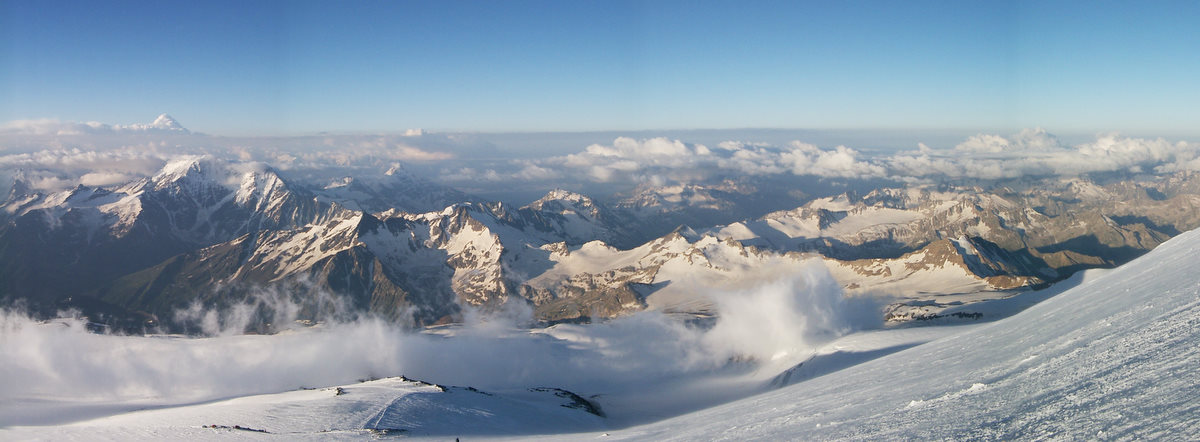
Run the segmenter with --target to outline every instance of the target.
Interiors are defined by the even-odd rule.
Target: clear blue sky
[[[213,1],[77,2],[0,0],[0,121],[39,118],[116,123],[146,122],[166,111],[192,129],[215,134],[280,134],[401,130],[552,131],[711,128],[1016,128],[1040,125],[1054,131],[1123,130],[1137,132],[1196,133],[1200,124],[1200,2],[815,1],[751,2],[487,1],[353,2]]]

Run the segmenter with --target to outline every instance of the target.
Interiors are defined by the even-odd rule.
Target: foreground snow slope
[[[1200,349],[1200,281],[1190,260],[1200,249],[1200,230],[1178,236],[1142,258],[1113,271],[1088,273],[1046,292],[1011,298],[991,307],[1009,312],[1061,289],[1062,293],[1004,320],[965,327],[922,327],[875,330],[844,336],[813,352],[800,366],[784,371],[791,363],[764,373],[739,386],[748,394],[777,385],[793,385],[671,419],[610,432],[612,439],[790,439],[1028,439],[1189,438],[1200,429]],[[682,399],[713,399],[729,386],[696,375],[675,387],[662,379],[689,373],[647,360],[629,366],[626,339],[603,343],[617,334],[643,339],[652,347],[664,346],[648,326],[614,321],[610,330],[561,325],[543,332],[579,350],[599,342],[598,357],[562,361],[569,351],[538,359],[550,346],[504,346],[503,339],[478,342],[404,340],[404,348],[424,343],[437,350],[426,355],[480,353],[483,359],[449,357],[453,365],[426,365],[426,375],[455,367],[473,376],[500,377],[523,365],[488,362],[496,345],[517,356],[553,366],[530,379],[582,392],[587,398],[552,389],[527,389],[529,382],[489,382],[519,387],[489,394],[466,388],[441,388],[397,378],[327,388],[204,401],[181,407],[166,403],[137,412],[138,394],[127,404],[92,403],[84,390],[74,402],[60,388],[41,387],[61,394],[24,397],[14,383],[17,400],[6,404],[14,427],[0,429],[0,439],[95,440],[154,440],[188,438],[358,439],[397,434],[409,437],[431,437],[593,439],[612,428],[640,422],[629,414],[650,414]],[[320,360],[352,365],[355,349],[368,348],[402,357],[422,354],[387,349],[368,327],[365,335],[308,332],[265,336],[238,336],[236,342],[269,342],[287,349],[286,339],[303,338],[307,347],[324,349],[319,338],[360,337],[336,341],[349,352],[319,351]],[[168,344],[208,347],[206,340],[166,341],[155,338],[85,335],[91,344],[136,339],[137,345],[169,350]],[[282,374],[267,369],[259,378],[234,369],[209,376],[228,383],[267,382]],[[54,410],[57,400],[63,425],[38,427],[51,421],[32,418],[21,409]],[[570,379],[599,375],[615,380],[582,390],[564,384]],[[607,420],[586,410],[593,399],[607,413]],[[177,380],[167,391],[205,386]],[[693,352],[641,355],[682,358]],[[129,352],[121,356],[135,362],[144,360]],[[33,331],[59,330],[41,323]],[[257,359],[242,351],[235,360]],[[630,393],[630,388],[647,390],[642,397]],[[746,306],[771,298],[752,297]],[[75,387],[94,392],[89,382]],[[925,330],[945,337],[934,341]],[[587,339],[567,340],[573,332]],[[276,356],[266,361],[293,362]],[[406,367],[421,373],[421,364]]]
[[[1200,231],[1189,232],[1170,240],[1143,257],[1120,268],[1081,280],[1078,286],[1010,318],[766,394],[648,425],[611,433],[618,439],[902,439],[1123,438],[1189,438],[1200,432],[1200,285],[1193,257],[1200,252]]]
[[[466,387],[447,387],[399,377],[394,377],[338,387],[308,389],[206,402],[182,407],[155,407],[77,423],[50,427],[32,427],[0,428],[0,440],[174,440],[228,438],[269,438],[281,440],[319,440],[370,439],[382,436],[435,437],[443,439],[458,436],[533,434],[550,434],[592,428],[600,430],[606,427],[601,410],[582,398],[564,390],[549,388],[535,388],[501,395]]]

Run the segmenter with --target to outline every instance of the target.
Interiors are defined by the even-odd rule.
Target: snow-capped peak
[[[151,124],[142,124],[120,125],[111,126],[112,130],[117,131],[152,132],[173,132],[178,133],[189,134],[192,132],[184,127],[168,114],[164,113],[158,116]]]
[[[158,116],[150,126],[150,128],[188,132],[189,131],[168,114],[164,113]]]
[[[188,186],[199,185],[203,187],[219,187],[233,190],[239,187],[243,181],[268,171],[261,163],[228,163],[209,155],[190,155],[179,157],[168,162],[150,179],[154,189],[159,189],[185,182],[192,183]]]
[[[584,195],[559,188],[555,188],[541,198],[526,206],[527,208],[540,211],[547,210],[566,213],[571,212],[588,215],[593,217],[600,216],[600,210],[596,205],[592,199]]]
[[[407,177],[411,175],[402,165],[398,163],[393,163],[384,173],[385,176],[398,176]]]
[[[194,172],[199,172],[205,169],[204,163],[212,162],[214,158],[210,156],[198,155],[194,156],[185,156],[174,159],[166,163],[163,167],[151,180],[158,183],[175,181]]]
[[[551,201],[561,201],[579,204],[592,205],[592,199],[584,195],[559,188],[555,188],[534,203],[543,203]]]
[[[17,170],[12,177],[10,191],[9,190],[10,197],[19,196],[23,196],[31,192],[32,188],[29,184],[28,179],[24,170]]]

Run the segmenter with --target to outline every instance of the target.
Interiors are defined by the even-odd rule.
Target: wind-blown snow
[[[1191,231],[1174,238],[1138,260],[1094,278],[1083,278],[1078,286],[1010,318],[769,393],[654,424],[613,433],[614,439],[694,440],[794,439],[1030,439],[1189,438],[1200,432],[1200,353],[1195,344],[1200,338],[1200,283],[1194,272],[1194,255],[1200,251],[1200,231]]]
[[[525,422],[530,428],[493,427],[481,436],[526,436],[556,434],[555,438],[595,438],[600,430],[592,417],[570,425],[539,426],[529,413],[559,411],[547,395],[528,403],[529,387],[550,386],[570,389],[599,403],[609,415],[606,427],[638,426],[608,431],[611,439],[1031,439],[1186,438],[1200,431],[1200,350],[1200,279],[1194,275],[1194,255],[1200,251],[1200,230],[1182,234],[1122,268],[1079,276],[1054,289],[1061,293],[1014,316],[981,326],[878,330],[840,336],[860,326],[853,303],[843,299],[827,273],[806,274],[719,297],[723,314],[711,329],[692,328],[653,311],[597,325],[561,325],[531,332],[496,322],[413,334],[377,320],[327,324],[268,336],[222,336],[209,338],[131,337],[89,334],[79,319],[38,324],[10,311],[0,321],[0,426],[24,425],[0,431],[0,438],[162,438],[211,435],[197,425],[202,416],[223,420],[206,424],[243,425],[309,438],[371,436],[364,432],[324,433],[310,419],[327,419],[329,427],[366,430],[373,415],[362,411],[393,409],[428,417],[405,423],[410,428],[428,428],[422,436],[452,436],[453,429],[432,424],[441,417],[490,412],[497,418],[469,422]],[[351,385],[356,379],[402,374],[437,383],[478,387],[499,396],[461,402],[455,394],[424,396],[419,387],[394,381]],[[340,385],[363,394],[340,399],[329,391],[293,391],[299,388]],[[525,411],[507,413],[506,401],[526,401]],[[214,399],[283,392],[209,404]],[[704,410],[653,423],[647,422],[710,406]],[[755,396],[749,394],[786,384],[792,385]],[[571,252],[586,258],[588,245]],[[128,413],[148,406],[161,411]],[[27,425],[72,424],[53,428]],[[594,256],[615,253],[597,249]]]
[[[630,425],[670,416],[762,391],[772,375],[812,355],[817,346],[864,325],[863,317],[877,321],[877,311],[855,311],[863,306],[842,299],[840,289],[818,263],[807,271],[761,286],[726,295],[732,306],[710,329],[694,327],[657,312],[646,312],[601,324],[556,326],[534,331],[518,329],[492,318],[471,325],[415,334],[381,320],[365,319],[354,322],[333,322],[310,328],[296,328],[274,335],[220,335],[206,338],[110,336],[88,333],[82,320],[66,319],[40,324],[10,312],[0,318],[0,373],[0,425],[61,424],[149,407],[172,407],[226,398],[348,384],[363,378],[404,375],[446,385],[471,386],[504,395],[522,394],[532,387],[561,387],[595,399],[608,413],[607,425]],[[774,335],[752,340],[766,325]],[[194,423],[175,422],[174,426],[192,428]],[[106,421],[79,424],[112,426]],[[273,323],[287,324],[286,318],[275,317]],[[535,427],[528,434],[545,433]],[[260,419],[282,419],[263,414]]]

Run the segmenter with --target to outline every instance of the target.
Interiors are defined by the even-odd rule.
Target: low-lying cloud
[[[124,336],[89,333],[83,320],[75,316],[39,323],[11,310],[0,313],[0,393],[0,402],[38,399],[100,403],[150,399],[160,403],[178,403],[217,398],[350,383],[362,378],[403,375],[434,382],[499,390],[553,385],[591,394],[641,394],[656,389],[669,396],[662,385],[682,377],[745,374],[755,367],[782,364],[744,380],[754,385],[811,354],[818,344],[857,328],[877,325],[879,309],[842,300],[841,290],[823,268],[814,268],[743,292],[725,293],[721,316],[711,329],[697,328],[655,312],[645,312],[595,325],[563,325],[531,331],[516,326],[529,318],[517,308],[500,315],[474,317],[465,327],[421,334],[377,318],[333,319],[315,327],[294,327],[272,335],[245,335],[231,332],[259,313],[255,309],[269,304],[277,311],[272,320],[283,323],[299,309],[280,307],[281,296],[268,297],[268,302],[217,312],[193,309],[184,312],[204,326],[205,337],[155,336]]]
[[[0,124],[0,134],[19,135],[94,135],[139,133],[180,134],[191,133],[185,129],[168,127],[149,124],[113,125],[94,121],[88,122],[79,122],[63,121],[56,119],[27,119],[25,120],[16,120]]]
[[[719,143],[715,148],[662,137],[640,139],[618,137],[610,144],[591,144],[581,152],[535,160],[519,160],[511,162],[507,173],[498,169],[447,169],[443,175],[444,180],[452,183],[480,179],[491,181],[544,181],[568,179],[596,183],[623,182],[654,185],[696,182],[733,175],[776,175],[785,173],[835,178],[868,178],[886,175],[884,168],[863,159],[859,151],[843,146],[827,149],[796,141],[783,146],[731,141]]]
[[[504,167],[445,169],[443,181],[454,184],[472,181],[501,182],[573,182],[582,187],[589,183],[627,183],[653,186],[700,183],[731,177],[811,176],[834,179],[881,179],[897,181],[926,181],[944,179],[1006,179],[1024,177],[1076,176],[1102,172],[1166,173],[1184,170],[1200,170],[1200,143],[1127,137],[1115,133],[1098,135],[1093,141],[1071,146],[1041,128],[1023,130],[1013,135],[977,134],[950,148],[935,149],[921,143],[916,150],[886,154],[866,155],[845,145],[826,148],[798,141],[780,145],[728,140],[711,147],[675,139],[618,137],[609,144],[593,144],[576,153],[533,160],[514,160]]]
[[[99,123],[77,123],[54,120],[23,120],[0,124],[0,180],[7,182],[17,174],[35,189],[50,191],[79,185],[108,186],[151,175],[165,163],[179,155],[211,155],[219,159],[265,163],[279,170],[321,179],[368,170],[377,173],[399,163],[412,165],[411,170],[434,181],[475,192],[512,188],[531,193],[562,187],[583,191],[602,188],[604,192],[628,190],[634,187],[710,183],[729,178],[806,176],[835,180],[934,181],[944,179],[1006,179],[1024,177],[1074,176],[1102,172],[1163,173],[1200,169],[1200,143],[1100,134],[1092,141],[1070,146],[1042,128],[1028,129],[1009,135],[983,133],[971,136],[953,147],[933,148],[920,143],[915,150],[867,154],[846,145],[820,146],[799,141],[777,144],[748,141],[727,141],[709,145],[662,137],[614,137],[611,142],[561,146],[560,155],[521,157],[495,149],[484,134],[440,134],[417,131],[387,135],[328,135],[232,138],[201,135],[137,124],[124,126]]]
[[[459,156],[455,151],[470,150],[447,137],[416,131],[393,135],[332,135],[285,137],[218,137],[192,133],[181,127],[169,128],[153,124],[113,125],[95,122],[81,123],[43,119],[15,121],[0,124],[0,182],[18,178],[37,190],[56,191],[82,184],[88,186],[109,186],[151,176],[169,161],[180,156],[209,155],[222,160],[266,163],[279,170],[318,171],[332,168],[385,170],[395,163],[426,164],[453,160]]]
[[[880,159],[887,167],[891,176],[898,178],[934,178],[938,177],[996,179],[1025,177],[1072,176],[1102,172],[1163,173],[1185,170],[1198,170],[1196,158],[1200,155],[1200,144],[1181,141],[1172,143],[1162,138],[1151,139],[1126,137],[1115,133],[1098,135],[1094,141],[1073,146],[1066,146],[1041,129],[1023,131],[1010,137],[994,135],[976,135],[952,149],[936,150],[922,145],[917,151],[908,151]]]

